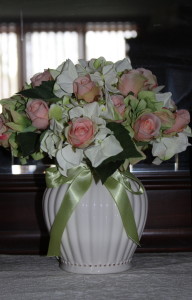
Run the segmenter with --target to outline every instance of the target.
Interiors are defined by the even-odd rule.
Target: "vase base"
[[[99,265],[85,265],[71,264],[66,262],[61,259],[60,258],[59,264],[60,268],[65,271],[73,273],[84,274],[103,274],[116,273],[123,272],[131,268],[131,263],[129,259],[129,261],[117,264]]]

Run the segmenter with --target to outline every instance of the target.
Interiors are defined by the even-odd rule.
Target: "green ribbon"
[[[90,172],[90,170],[85,165],[69,169],[68,171],[68,175],[67,177],[63,176],[57,168],[58,167],[51,167],[46,169],[46,178],[45,176],[46,184],[47,188],[51,188],[58,187],[63,184],[67,183],[70,184],[75,178],[81,174],[83,170],[86,170]]]
[[[139,239],[136,225],[132,208],[128,195],[126,191],[127,190],[134,194],[141,194],[145,191],[141,183],[134,175],[127,171],[121,173],[117,170],[112,176],[108,178],[104,184],[112,196],[118,208],[122,221],[123,225],[128,237],[132,239],[137,245],[141,245],[139,243]],[[138,188],[139,188],[137,191],[133,190],[131,186],[130,179],[134,181],[138,184]]]
[[[89,169],[81,167],[73,171],[73,178],[69,176],[69,180],[62,176],[59,176],[57,171],[52,169],[52,173],[50,167],[46,176],[46,180],[50,187],[51,180],[53,179],[52,183],[54,187],[58,186],[57,184],[61,182],[61,177],[63,177],[63,181],[70,183],[69,187],[65,195],[58,212],[57,213],[51,229],[49,246],[47,256],[60,256],[60,245],[63,232],[70,217],[73,211],[80,200],[89,188],[92,182],[92,175]],[[55,178],[54,175],[54,170],[55,172]]]
[[[89,188],[92,182],[92,175],[90,169],[85,166],[81,166],[76,168],[71,169],[68,173],[68,177],[62,176],[56,167],[52,168],[48,168],[46,172],[46,179],[47,187],[57,187],[64,183],[68,183],[69,187],[65,195],[58,212],[57,213],[51,229],[49,246],[47,256],[60,256],[60,245],[63,232],[70,217],[76,206],[86,192]],[[135,222],[132,208],[126,191],[127,190],[134,194],[143,194],[144,189],[140,181],[131,173],[127,171],[123,172],[116,171],[112,176],[108,178],[104,184],[112,196],[118,208],[122,221],[124,227],[128,237],[132,239],[139,246],[139,239]],[[130,179],[137,183],[138,187],[136,191],[131,187]]]

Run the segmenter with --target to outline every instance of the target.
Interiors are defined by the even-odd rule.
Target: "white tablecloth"
[[[70,300],[103,300],[107,299],[122,300],[132,300],[137,299],[156,300],[160,299],[165,300],[192,300],[192,253],[185,253],[147,253],[143,254],[139,253],[135,254],[133,259],[132,268],[124,273],[101,275],[80,275],[66,272],[61,270],[58,266],[58,261],[54,258],[35,256],[0,255],[0,300],[50,300],[55,300],[59,299]]]

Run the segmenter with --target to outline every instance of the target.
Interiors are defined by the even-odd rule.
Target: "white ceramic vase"
[[[73,212],[69,220],[62,236],[61,249],[60,266],[63,270],[76,273],[89,274],[98,274],[122,272],[130,268],[130,263],[137,246],[132,240],[128,238],[124,228],[122,222],[118,209],[112,197],[107,189],[99,181],[96,185],[94,181],[89,189],[80,201]],[[49,188],[45,190],[43,201],[43,206],[45,221],[49,231],[55,219],[56,214],[59,209],[68,186],[66,183],[57,188]],[[140,195],[135,195],[129,192],[128,195],[133,211],[138,232],[139,238],[141,237],[145,224],[147,215],[148,205],[146,192]],[[133,190],[136,183],[132,182]]]

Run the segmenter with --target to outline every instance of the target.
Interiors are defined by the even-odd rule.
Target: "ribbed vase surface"
[[[63,234],[61,244],[61,248],[60,267],[65,270],[70,272],[87,274],[110,273],[122,272],[130,268],[130,263],[137,246],[132,240],[128,238],[123,226],[121,218],[117,207],[112,197],[106,187],[99,182],[96,184],[94,181],[89,189],[80,201],[73,212],[68,222]],[[68,187],[66,183],[57,188],[47,188],[44,194],[43,205],[45,220],[49,231],[50,230]],[[141,237],[145,224],[147,215],[148,205],[146,192],[140,195],[135,195],[129,192],[127,193],[132,207],[139,236]],[[132,182],[133,190],[136,184]]]

